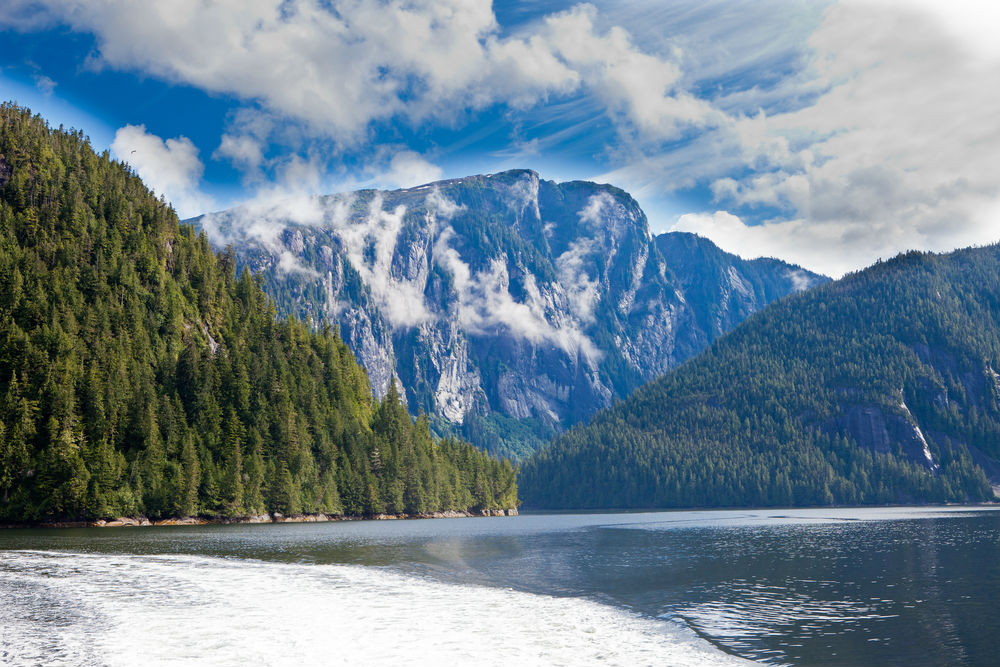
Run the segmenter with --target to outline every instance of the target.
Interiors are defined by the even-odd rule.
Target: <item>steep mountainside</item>
[[[426,419],[414,425],[394,390],[380,403],[372,399],[368,379],[344,343],[327,327],[314,332],[293,318],[277,320],[275,309],[248,271],[237,277],[232,255],[214,255],[205,236],[188,227],[125,166],[93,152],[81,132],[50,131],[42,119],[14,105],[0,105],[0,520],[79,519],[144,514],[150,517],[315,512],[366,514],[509,508],[517,504],[513,468],[459,441],[433,442]]]
[[[628,194],[614,187],[586,182],[553,183],[524,170],[459,179],[391,192],[370,191],[226,211],[196,219],[219,248],[231,244],[239,262],[262,276],[265,288],[284,312],[335,324],[370,376],[375,393],[383,392],[393,375],[401,381],[411,413],[429,413],[439,428],[451,428],[490,450],[517,457],[530,452],[555,430],[575,423],[699,352],[716,337],[774,299],[826,279],[774,260],[744,261],[723,252],[706,240],[679,233],[652,238],[644,212]]]
[[[1000,245],[940,255],[911,253],[782,301],[754,315],[693,360],[635,392],[628,399],[563,435],[523,465],[519,479],[526,506],[557,508],[722,506],[991,500],[1000,475]]]

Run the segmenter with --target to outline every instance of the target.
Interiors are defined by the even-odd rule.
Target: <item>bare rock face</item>
[[[618,188],[586,182],[557,183],[541,180],[535,172],[522,170],[451,180],[393,192],[367,191],[226,211],[194,220],[218,247],[233,246],[239,264],[259,273],[281,312],[335,325],[368,373],[375,395],[383,397],[391,381],[398,381],[411,412],[430,414],[438,427],[449,428],[505,455],[527,454],[532,440],[581,420],[699,352],[715,338],[770,301],[826,279],[774,260],[745,261],[723,252],[708,241],[684,234],[652,235],[645,215],[635,200]]]

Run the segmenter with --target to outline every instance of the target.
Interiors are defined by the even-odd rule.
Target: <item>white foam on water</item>
[[[105,555],[34,551],[0,551],[0,664],[162,665],[169,664],[255,665],[589,665],[727,665],[748,663],[719,650],[680,624],[638,616],[621,609],[581,599],[552,597],[505,589],[447,584],[369,566],[290,564],[191,556]]]

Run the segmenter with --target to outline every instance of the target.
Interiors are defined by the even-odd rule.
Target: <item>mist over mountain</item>
[[[537,448],[548,436],[583,419],[698,353],[716,338],[771,301],[827,280],[823,277],[774,259],[745,261],[692,234],[672,233],[652,236],[645,214],[630,194],[611,186],[585,182],[554,183],[527,169],[439,182],[405,190],[357,192],[244,206],[194,219],[218,248],[231,247],[237,263],[258,274],[281,312],[335,325],[367,371],[374,391],[381,396],[396,378],[412,413],[426,412],[440,431],[452,430],[497,453],[519,457]]]

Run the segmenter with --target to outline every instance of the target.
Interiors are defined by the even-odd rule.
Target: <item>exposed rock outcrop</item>
[[[472,435],[470,421],[497,415],[538,425],[538,434],[571,425],[704,349],[711,341],[772,300],[826,279],[775,260],[744,261],[691,234],[666,234],[653,238],[644,212],[629,194],[611,186],[584,182],[556,183],[540,179],[535,172],[521,170],[446,181],[394,192],[367,191],[211,214],[195,220],[219,248],[232,244],[240,264],[261,275],[281,311],[335,324],[368,373],[375,394],[382,396],[391,380],[398,379],[412,413],[423,411]]]

